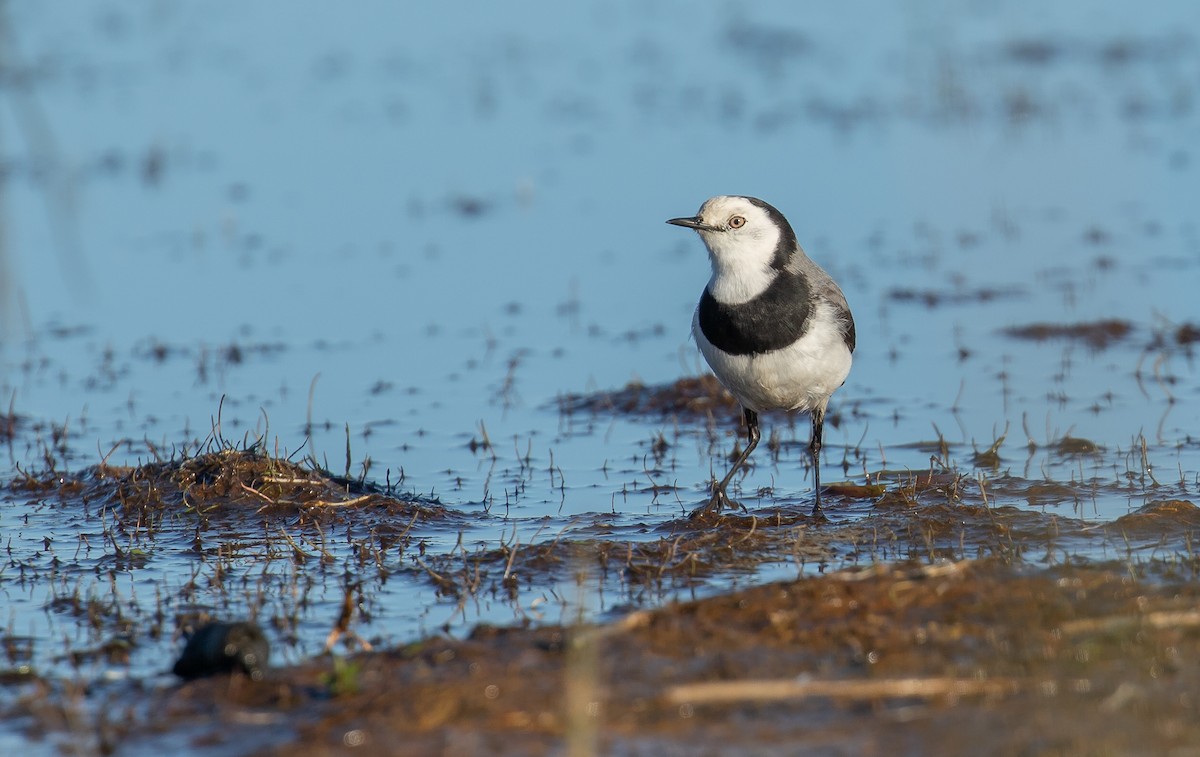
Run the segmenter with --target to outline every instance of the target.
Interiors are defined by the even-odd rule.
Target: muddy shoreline
[[[502,754],[599,753],[638,754],[767,754],[782,749],[831,754],[1187,753],[1200,738],[1195,695],[1200,683],[1200,619],[1194,582],[1139,581],[1118,570],[1070,566],[1036,572],[995,559],[872,567],[753,588],[710,599],[632,613],[608,624],[525,628],[478,627],[467,639],[430,638],[394,649],[324,658],[270,671],[263,682],[236,674],[140,691],[74,738],[102,740],[102,750],[122,753],[178,743],[197,753],[324,755],[362,745],[375,754],[493,753]],[[45,700],[25,699],[26,722],[44,735],[73,724]]]
[[[812,517],[804,506],[756,507],[700,522],[681,517],[636,540],[573,536],[428,556],[410,534],[416,525],[460,520],[465,516],[437,502],[419,502],[250,449],[227,446],[212,451],[132,468],[98,465],[71,476],[26,474],[9,487],[67,510],[83,506],[115,535],[139,531],[151,542],[175,545],[219,566],[234,534],[263,534],[267,552],[307,570],[335,560],[322,546],[340,525],[373,535],[354,551],[361,569],[398,557],[450,602],[499,597],[517,606],[547,588],[563,596],[566,611],[588,577],[621,585],[630,599],[672,585],[700,586],[703,599],[644,609],[611,608],[597,621],[479,624],[461,639],[443,633],[396,646],[373,645],[353,631],[376,585],[347,574],[345,613],[329,619],[331,634],[326,654],[265,669],[259,681],[235,671],[184,683],[143,680],[80,686],[9,668],[4,718],[34,739],[49,739],[68,751],[138,753],[180,744],[197,753],[321,755],[361,745],[378,754],[477,753],[768,753],[781,748],[831,754],[1023,753],[1180,752],[1200,740],[1195,693],[1200,682],[1200,620],[1193,534],[1200,528],[1200,509],[1187,500],[1162,499],[1113,522],[1097,524],[1045,511],[994,505],[996,495],[1046,497],[1043,484],[1006,475],[984,485],[952,471],[875,474],[871,484],[832,483],[827,517]],[[113,606],[77,598],[73,612],[91,613],[109,640],[93,653],[117,665],[144,632],[158,638],[178,637],[180,627],[211,618],[204,612],[157,613],[150,628]],[[791,559],[806,577],[733,591],[704,591],[706,577]],[[1076,560],[1073,553],[1111,544],[1112,560]],[[116,558],[134,564],[151,553],[129,548]],[[264,605],[258,621],[287,633]],[[1074,496],[1064,483],[1054,496]]]

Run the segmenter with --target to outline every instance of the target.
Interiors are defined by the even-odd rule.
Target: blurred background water
[[[807,251],[842,283],[858,323],[854,371],[833,402],[842,422],[826,431],[826,482],[888,468],[928,469],[930,441],[944,436],[959,467],[1007,431],[1003,469],[1027,478],[1124,480],[1141,439],[1172,496],[1193,496],[1197,485],[1197,381],[1191,345],[1172,337],[1197,317],[1196,143],[1200,130],[1200,9],[1190,2],[949,3],[623,2],[488,4],[153,2],[10,3],[5,3],[0,83],[0,313],[0,397],[24,421],[8,450],[8,469],[36,469],[56,426],[69,467],[136,462],[208,435],[218,415],[225,438],[266,436],[272,448],[312,455],[342,473],[348,433],[354,472],[385,480],[479,517],[464,529],[471,544],[514,532],[547,539],[601,514],[619,528],[664,521],[699,503],[734,440],[736,418],[721,418],[723,444],[659,418],[562,419],[556,401],[563,394],[667,382],[705,370],[688,333],[693,307],[710,273],[700,241],[663,223],[718,193],[756,194],[786,213]],[[430,631],[456,613],[425,586],[393,581],[382,594],[374,632],[395,640]],[[35,560],[46,536],[70,545],[82,527],[6,494],[0,528],[21,559]],[[1112,345],[1011,339],[1006,327],[1122,319],[1133,329]],[[10,626],[42,640],[76,633],[47,612],[45,590],[17,591],[6,589]],[[772,485],[780,502],[811,497],[798,442],[777,466],[762,457],[741,491]],[[1112,519],[1163,493],[1132,489],[1065,509],[1074,517]],[[649,493],[645,459],[660,432],[676,444],[667,474],[679,496]],[[151,585],[184,581],[192,569],[164,554],[129,577]],[[1047,456],[1046,445],[1067,435],[1093,440],[1109,454],[1084,461]],[[322,615],[295,654],[313,653],[329,623]],[[428,533],[430,550],[453,549],[458,532]],[[848,447],[866,456],[848,472],[840,465]],[[807,439],[803,421],[783,431],[786,441]],[[470,446],[487,434],[497,459]],[[512,614],[479,609],[463,622]]]

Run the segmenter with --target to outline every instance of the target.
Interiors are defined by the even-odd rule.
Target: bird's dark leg
[[[716,486],[710,501],[693,512],[690,517],[698,517],[714,511],[718,511],[733,504],[726,492],[727,487],[737,471],[744,464],[759,442],[761,435],[757,412],[748,408],[743,408],[744,416],[748,429],[748,443],[725,476]]]
[[[824,418],[824,409],[819,408],[812,411],[812,427],[809,448],[813,468],[815,501],[813,515],[819,514],[822,510],[820,502],[821,493],[820,474],[820,453],[822,445]]]

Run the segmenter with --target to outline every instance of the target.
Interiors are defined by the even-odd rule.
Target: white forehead
[[[753,203],[745,197],[739,196],[717,196],[709,199],[700,207],[699,216],[707,222],[714,223],[725,223],[731,216],[740,215],[746,218],[748,222],[761,221],[768,221],[768,215],[765,210]]]

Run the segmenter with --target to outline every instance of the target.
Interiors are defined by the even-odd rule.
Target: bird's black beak
[[[668,224],[690,228],[698,230],[712,230],[711,227],[703,223],[699,217],[683,217],[670,219],[666,221]]]

